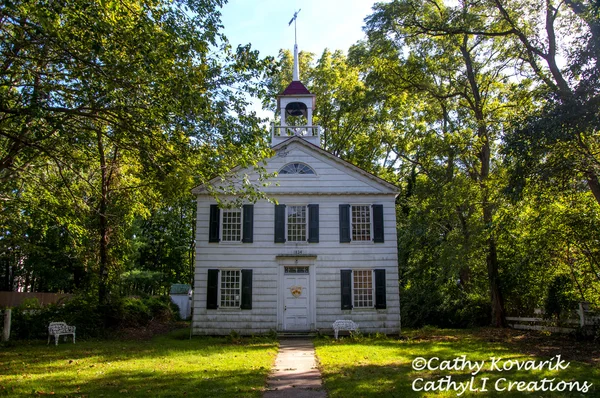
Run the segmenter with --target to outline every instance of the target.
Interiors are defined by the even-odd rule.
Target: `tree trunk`
[[[106,303],[107,299],[107,292],[109,257],[108,252],[109,232],[107,216],[108,188],[108,173],[102,137],[102,133],[98,130],[97,135],[98,152],[101,169],[101,195],[98,207],[99,229],[99,287],[98,296],[100,305]]]
[[[481,148],[478,155],[480,163],[479,178],[479,184],[482,195],[482,211],[484,225],[484,229],[487,235],[487,244],[488,248],[486,257],[492,312],[492,325],[496,327],[507,327],[505,314],[503,297],[501,291],[499,277],[499,265],[497,255],[496,243],[493,228],[493,221],[494,207],[490,200],[490,196],[488,182],[490,171],[490,165],[491,151],[487,126],[484,114],[483,103],[477,80],[472,58],[468,48],[468,36],[464,35],[461,50],[465,64],[467,77],[471,89],[472,99],[472,107],[477,123],[477,135],[481,142]]]
[[[486,257],[489,283],[490,285],[491,310],[492,320],[492,326],[500,328],[507,327],[506,316],[504,308],[504,302],[502,293],[500,288],[499,277],[499,266],[498,262],[495,237],[493,231],[490,231],[490,234],[488,238],[488,252]],[[488,220],[491,224],[491,218],[492,214],[489,203],[484,203],[484,221],[488,226]]]
[[[586,174],[588,185],[596,200],[599,205],[600,203],[600,183],[598,179],[598,177],[594,172],[590,171],[589,170]]]

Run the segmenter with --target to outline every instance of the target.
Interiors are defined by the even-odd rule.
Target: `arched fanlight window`
[[[301,163],[289,163],[279,170],[279,174],[302,174],[306,175],[311,174],[315,174],[314,170],[312,168],[305,164]]]

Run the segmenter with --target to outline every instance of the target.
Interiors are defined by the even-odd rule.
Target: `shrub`
[[[112,330],[125,327],[129,328],[144,327],[154,318],[167,323],[178,319],[178,311],[170,301],[169,297],[149,297],[145,298],[131,297],[124,298],[112,296],[108,304],[100,305],[95,297],[83,294],[77,296],[63,304],[51,304],[44,307],[39,306],[38,300],[29,300],[13,310],[11,337],[17,339],[47,339],[47,329],[50,322],[63,321],[70,325],[76,326],[77,338],[102,337]]]
[[[556,275],[549,286],[545,303],[545,314],[546,318],[554,318],[559,319],[562,313],[566,312],[575,305],[576,301],[572,296],[572,286],[571,278],[566,275]]]
[[[40,306],[31,300],[26,300],[19,306],[13,309],[11,333],[12,337],[18,339],[30,339],[47,338],[47,329],[50,322],[58,322],[63,321],[70,325],[77,326],[77,336],[82,338],[89,337],[98,337],[103,330],[102,319],[95,300],[82,294],[63,304],[50,304],[44,307]]]

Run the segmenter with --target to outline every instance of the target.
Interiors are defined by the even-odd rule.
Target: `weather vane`
[[[289,21],[288,26],[290,26],[292,22],[294,22],[295,38],[295,44],[297,44],[297,37],[296,26],[296,22],[298,14],[301,10],[300,8],[298,11],[294,13],[293,18]]]

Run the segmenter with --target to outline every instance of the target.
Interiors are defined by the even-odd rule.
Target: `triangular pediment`
[[[273,147],[274,156],[266,160],[266,169],[268,173],[279,173],[285,166],[305,165],[314,171],[314,174],[281,174],[269,179],[270,184],[260,189],[268,195],[294,194],[299,195],[346,195],[350,194],[373,195],[396,195],[399,191],[396,186],[357,167],[310,143],[299,137],[291,137],[291,138]],[[250,168],[236,168],[231,171],[231,180],[240,180],[245,174],[252,180],[258,179],[258,174]],[[206,193],[206,189],[202,185],[192,191],[197,194]],[[221,179],[216,179],[210,182],[213,186]]]

